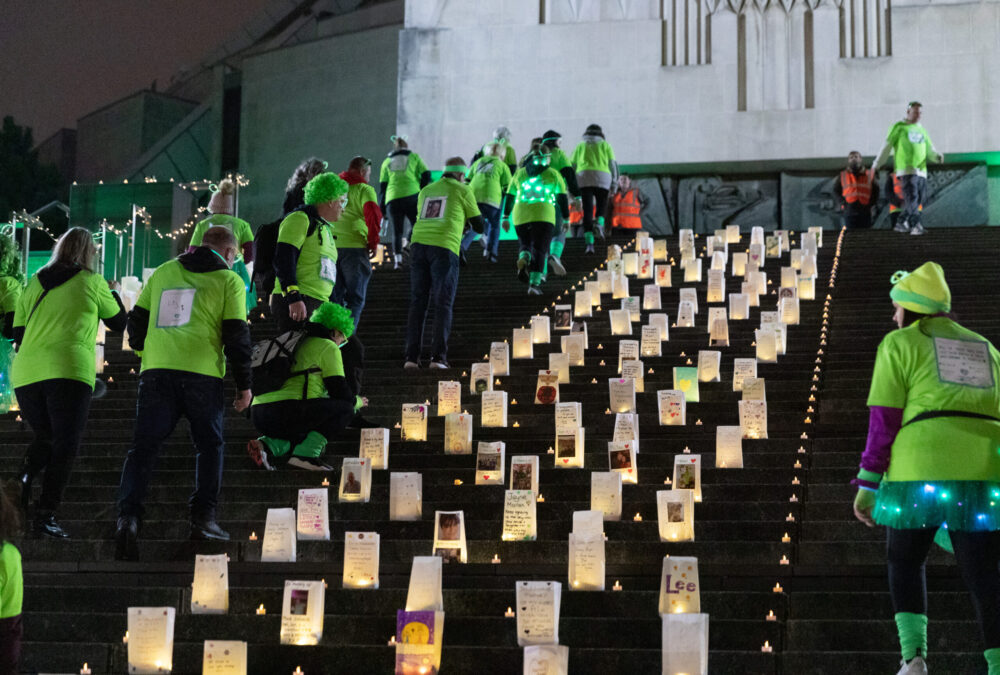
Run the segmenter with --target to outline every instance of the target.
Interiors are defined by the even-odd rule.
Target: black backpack
[[[266,394],[281,389],[287,380],[298,375],[304,375],[302,399],[306,399],[309,373],[322,371],[317,367],[296,371],[292,370],[296,351],[308,334],[303,330],[292,330],[270,339],[259,341],[253,345],[251,356],[251,365],[253,381],[253,390],[255,395]]]
[[[283,219],[277,220],[260,226],[255,234],[254,241],[254,264],[255,276],[259,282],[259,288],[266,288],[266,294],[270,294],[274,282],[275,274],[273,265],[278,236],[279,226]]]

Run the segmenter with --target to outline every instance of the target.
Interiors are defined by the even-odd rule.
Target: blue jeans
[[[920,206],[924,203],[926,192],[927,178],[914,174],[908,174],[899,177],[903,194],[903,202],[900,219],[912,227],[921,223],[921,215]]]
[[[481,202],[477,204],[485,222],[485,228],[482,236],[486,242],[486,251],[492,255],[497,257],[500,235],[500,219],[501,213],[499,208]],[[476,236],[476,232],[470,229],[463,237],[461,244],[461,251],[467,251],[474,240]]]
[[[433,324],[434,336],[431,354],[432,360],[446,363],[453,305],[459,276],[459,260],[457,255],[450,250],[442,247],[416,243],[411,245],[410,261],[411,271],[411,296],[406,337],[405,356],[407,361],[419,362],[423,343],[424,326],[429,308],[433,309]]]
[[[372,274],[371,262],[366,248],[338,248],[337,277],[333,292],[333,301],[348,308],[351,312],[356,330],[365,304],[367,288]]]
[[[119,515],[143,517],[143,507],[163,442],[170,436],[182,415],[188,419],[191,437],[196,449],[195,489],[189,500],[192,519],[214,519],[222,481],[224,447],[223,436],[224,389],[222,378],[175,370],[153,369],[142,373],[139,380],[137,407],[133,447],[128,452],[122,472],[118,501]]]

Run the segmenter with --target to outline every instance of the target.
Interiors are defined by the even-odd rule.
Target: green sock
[[[585,232],[584,235],[585,243],[588,245],[592,245],[594,242],[594,236],[593,232]]]
[[[288,454],[291,448],[290,441],[263,436],[257,439],[266,446],[274,457],[280,457]]]
[[[530,274],[530,285],[535,286],[540,286],[542,279],[542,273],[533,271]]]
[[[902,658],[907,662],[917,656],[927,657],[927,631],[928,619],[925,614],[919,614],[902,612],[894,614],[899,636]]]
[[[988,675],[1000,675],[1000,648],[994,648],[992,649],[988,649],[983,653],[988,665]]]
[[[605,220],[603,216],[598,216],[596,220],[597,222],[598,227],[603,227],[604,223]]]
[[[525,250],[520,252],[519,258],[526,259],[530,264],[531,256],[531,255],[529,251]]]
[[[565,243],[557,240],[553,240],[550,246],[550,254],[558,258],[562,256],[561,255],[564,249]]]
[[[543,277],[547,276],[547,260],[548,256],[543,257],[543,262],[542,267],[543,267],[541,275]]]
[[[311,431],[302,442],[295,447],[292,453],[295,456],[306,458],[317,458],[321,455],[327,444],[327,439],[322,435],[315,431]]]

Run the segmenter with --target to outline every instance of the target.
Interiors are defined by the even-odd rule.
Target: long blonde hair
[[[96,247],[93,241],[91,232],[81,227],[71,227],[56,242],[49,260],[43,269],[59,264],[80,267],[91,272],[95,272]]]

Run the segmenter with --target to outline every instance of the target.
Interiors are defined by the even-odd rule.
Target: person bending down
[[[327,443],[347,427],[364,401],[352,391],[345,374],[340,348],[353,335],[354,325],[351,313],[346,307],[327,301],[316,309],[303,327],[307,336],[296,349],[290,375],[278,390],[257,395],[251,407],[251,420],[262,436],[249,442],[247,450],[252,460],[259,466],[273,471],[279,463],[286,462],[288,466],[310,470],[331,471],[331,467],[320,459]]]

